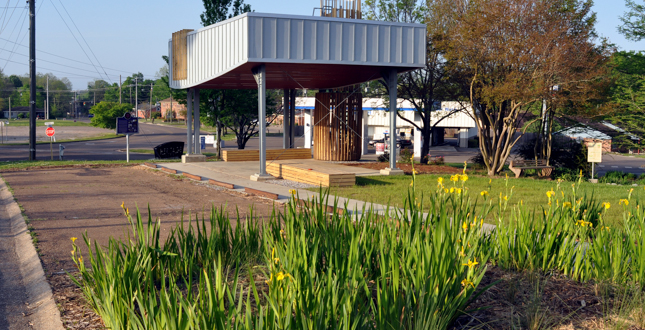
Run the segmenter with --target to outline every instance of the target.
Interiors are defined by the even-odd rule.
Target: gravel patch
[[[273,180],[269,180],[264,182],[288,187],[298,189],[300,189],[317,188],[319,186],[294,181],[282,179],[277,179]]]

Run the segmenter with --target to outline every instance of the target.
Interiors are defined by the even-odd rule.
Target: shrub
[[[126,113],[132,111],[132,105],[125,103],[121,104],[114,102],[102,101],[91,108],[89,112],[95,115],[91,120],[91,125],[93,126],[110,129],[116,129],[116,121],[118,117],[122,117]]]
[[[586,146],[574,140],[565,140],[557,138],[552,140],[552,146],[551,157],[549,163],[557,168],[567,168],[579,172],[581,169],[586,176],[590,174],[591,167],[587,160],[587,150]],[[516,154],[522,158],[528,160],[535,159],[535,149],[534,151],[535,142],[521,144],[516,150]]]
[[[399,162],[406,164],[412,164],[412,163],[414,159],[414,154],[412,150],[408,148],[404,148],[403,150],[402,148],[399,158]]]
[[[445,164],[445,160],[443,156],[436,156],[434,157],[430,157],[429,162],[427,162],[431,165],[443,165]]]
[[[645,184],[645,174],[638,175],[631,173],[627,173],[620,171],[608,171],[605,175],[599,178],[599,183],[614,183],[624,185],[639,184]]]

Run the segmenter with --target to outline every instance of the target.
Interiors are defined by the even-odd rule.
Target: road
[[[602,157],[602,163],[596,165],[596,170],[599,175],[603,175],[609,171],[620,171],[628,173],[632,173],[640,175],[645,173],[645,158],[643,158],[632,156],[626,156],[610,154],[604,154]]]
[[[64,154],[64,160],[125,160],[126,138],[122,137],[113,139],[90,141],[59,143],[65,147]],[[150,150],[159,144],[172,141],[179,141],[186,142],[186,129],[145,123],[140,123],[140,134],[130,135],[130,149],[146,149]],[[16,145],[8,146],[0,146],[0,161],[11,161],[28,160],[29,152],[28,145]],[[38,144],[36,154],[38,160],[50,160],[50,144]],[[268,148],[282,148],[282,137],[267,137],[267,144]],[[134,160],[144,160],[153,158],[152,154],[141,154],[131,153],[130,158]],[[252,138],[247,144],[247,149],[258,149],[258,138]],[[226,149],[236,149],[235,141],[225,141]],[[53,143],[54,159],[58,159],[58,143]],[[206,152],[216,152],[212,145],[207,145]]]
[[[65,148],[64,159],[69,160],[125,160],[126,139],[124,137],[115,139],[62,143]],[[186,133],[185,129],[174,127],[144,123],[140,123],[140,133],[130,136],[130,149],[151,149],[162,143],[172,141],[181,141],[186,142]],[[638,174],[645,174],[645,158],[608,154],[604,154],[603,162],[596,167],[597,173],[603,175],[609,171],[620,171]],[[15,146],[0,146],[0,161],[15,161],[28,159],[28,145],[17,145]],[[447,162],[463,162],[476,154],[476,150],[458,148],[456,152],[433,150],[433,154],[444,155]],[[49,145],[40,143],[37,147],[37,159],[42,160],[50,159]],[[267,140],[267,148],[282,148],[282,138],[278,136],[269,136]],[[152,154],[141,154],[131,153],[130,158],[134,160],[144,160],[153,158]],[[259,139],[251,138],[247,144],[247,149],[258,149]],[[235,141],[225,141],[226,149],[237,149]],[[54,159],[58,159],[58,144],[54,144]],[[205,152],[215,152],[213,146],[208,144]],[[363,159],[376,159],[375,154],[370,154],[363,157]],[[302,146],[303,140],[299,137],[296,142],[298,146]]]

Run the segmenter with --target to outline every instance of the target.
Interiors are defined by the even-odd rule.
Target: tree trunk
[[[221,145],[222,129],[221,120],[218,119],[217,122],[217,127],[216,131],[217,137],[217,144],[216,148],[217,158],[219,160],[223,159],[221,157]]]

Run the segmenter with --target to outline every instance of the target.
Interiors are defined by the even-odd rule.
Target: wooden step
[[[336,171],[324,168],[309,169],[306,164],[292,163],[273,163],[267,162],[267,173],[284,179],[299,182],[315,185],[327,186],[351,186],[355,185],[355,174]]]

